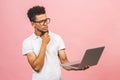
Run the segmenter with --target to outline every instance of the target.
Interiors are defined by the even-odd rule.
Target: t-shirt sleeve
[[[65,49],[65,45],[63,40],[59,35],[58,37],[58,50]]]
[[[34,52],[33,51],[32,45],[30,41],[24,40],[22,46],[22,55],[25,55],[30,52]]]

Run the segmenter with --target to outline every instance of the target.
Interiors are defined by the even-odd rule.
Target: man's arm
[[[65,52],[65,49],[63,49],[59,50],[59,53],[58,53],[61,64],[68,63],[69,63],[68,58],[67,60],[67,56]]]
[[[58,54],[61,64],[69,63],[67,56],[65,52],[65,49],[62,49],[58,51],[59,53]],[[73,70],[70,68],[62,67],[67,70]]]
[[[42,37],[42,43],[40,51],[38,56],[37,56],[32,52],[27,54],[27,58],[29,63],[33,69],[37,72],[38,72],[42,69],[44,62],[45,55],[47,44],[49,43],[50,39],[49,35],[47,34],[49,33],[45,33]]]

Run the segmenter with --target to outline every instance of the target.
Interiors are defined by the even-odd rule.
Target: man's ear
[[[33,23],[32,21],[31,24],[34,28],[35,24],[34,21]]]

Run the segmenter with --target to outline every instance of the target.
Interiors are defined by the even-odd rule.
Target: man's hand
[[[88,66],[90,65],[86,66],[80,69],[76,69],[68,67],[62,67],[65,69],[69,71],[76,70],[74,71],[79,71],[88,69],[90,66]]]
[[[78,70],[85,70],[89,68],[91,66],[88,65],[84,67]]]
[[[50,37],[47,31],[41,38],[42,38],[42,43],[47,44],[48,44],[50,40]]]

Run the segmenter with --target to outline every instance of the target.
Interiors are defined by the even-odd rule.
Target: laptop
[[[70,63],[62,64],[60,65],[67,68],[77,69],[80,69],[84,67],[90,65],[88,66],[92,66],[97,65],[98,62],[105,47],[103,46],[101,47],[94,48],[90,49],[87,49],[81,62],[79,61]]]

